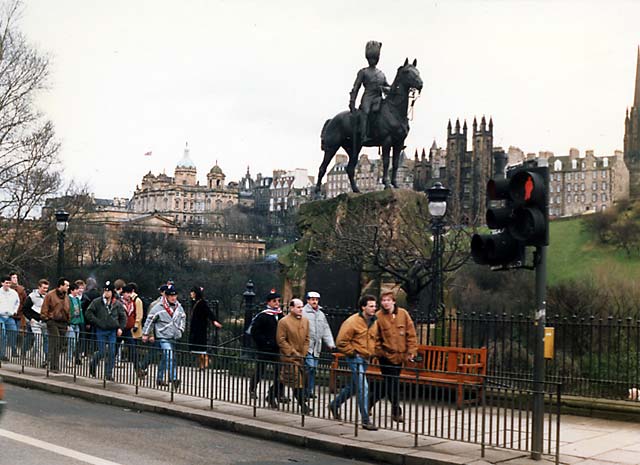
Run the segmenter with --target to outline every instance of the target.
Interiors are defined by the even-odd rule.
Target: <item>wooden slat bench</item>
[[[401,382],[416,384],[433,385],[455,389],[457,406],[461,408],[464,401],[464,386],[472,385],[481,387],[484,383],[484,379],[487,369],[487,348],[478,348],[480,349],[456,347],[419,345],[418,350],[418,355],[415,362],[406,362],[401,370],[400,377]],[[330,391],[335,393],[338,376],[350,376],[350,370],[340,366],[340,360],[344,354],[335,353],[331,367],[330,380]],[[377,358],[374,358],[368,368],[366,376],[370,379],[382,379],[380,368]]]

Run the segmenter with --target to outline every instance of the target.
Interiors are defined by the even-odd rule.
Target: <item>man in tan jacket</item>
[[[392,420],[401,423],[403,422],[402,410],[399,404],[399,376],[404,362],[413,360],[417,353],[417,339],[414,324],[408,312],[404,309],[396,305],[396,296],[393,290],[385,290],[381,295],[381,308],[376,314],[378,326],[380,330],[381,343],[377,352],[379,360],[381,372],[384,378],[381,383],[377,383],[371,390],[370,407],[372,408],[378,400],[386,397],[392,404]]]
[[[305,382],[303,374],[303,370],[304,358],[308,351],[309,347],[309,320],[303,317],[303,303],[300,299],[294,298],[289,305],[289,314],[278,322],[276,338],[280,351],[280,359],[283,364],[281,371],[281,375],[284,383],[289,385],[293,388],[294,396],[300,405],[301,411],[304,415],[311,413],[311,410],[307,404],[304,393]]]
[[[48,357],[47,362],[52,372],[57,373],[59,370],[59,355],[61,351],[63,343],[66,342],[66,334],[70,319],[70,302],[67,294],[70,282],[64,278],[60,278],[57,284],[57,288],[48,292],[44,299],[40,312],[41,320],[46,323],[49,340]]]
[[[371,295],[364,295],[359,302],[360,311],[346,319],[339,330],[336,345],[339,351],[345,355],[345,359],[352,373],[351,382],[344,387],[338,395],[329,405],[330,414],[340,420],[340,406],[354,394],[357,394],[357,401],[362,420],[362,427],[367,430],[374,431],[378,429],[374,424],[370,422],[368,411],[368,385],[366,373],[370,358],[376,353],[379,343],[379,331],[375,314],[377,306],[375,297]]]

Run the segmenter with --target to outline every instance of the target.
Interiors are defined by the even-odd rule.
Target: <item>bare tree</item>
[[[0,264],[19,268],[28,261],[43,259],[47,254],[44,237],[48,234],[46,227],[33,219],[45,198],[57,192],[61,185],[61,174],[58,157],[59,144],[56,140],[52,123],[44,118],[33,103],[38,93],[46,88],[49,64],[48,59],[29,44],[18,28],[22,3],[17,0],[0,5],[0,217],[0,235],[2,243],[0,249]]]
[[[375,275],[388,275],[406,292],[409,307],[416,308],[421,291],[430,285],[432,277],[432,244],[431,221],[424,196],[414,192],[398,193],[385,193],[343,198],[325,202],[324,207],[310,206],[306,215],[302,215],[300,225],[304,237],[312,241],[309,248],[310,255],[344,264],[354,270]],[[449,228],[444,235],[443,271],[448,274],[458,269],[469,259],[469,230],[465,228]]]

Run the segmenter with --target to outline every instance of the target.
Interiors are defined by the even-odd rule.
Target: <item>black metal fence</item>
[[[380,428],[411,433],[417,446],[420,435],[479,444],[484,456],[484,448],[488,446],[531,451],[533,387],[528,379],[508,379],[495,376],[483,376],[473,383],[452,384],[420,382],[426,371],[415,369],[415,379],[372,378],[369,373],[358,382],[347,368],[331,369],[331,357],[323,354],[315,373],[315,384],[310,392],[305,391],[308,387],[307,370],[302,359],[291,363],[282,363],[276,355],[226,347],[209,346],[198,352],[190,352],[179,344],[168,345],[164,340],[144,344],[130,339],[121,341],[105,340],[104,335],[72,334],[56,337],[42,332],[28,337],[6,330],[0,336],[0,347],[5,358],[5,366],[24,371],[25,367],[45,369],[47,377],[53,371],[79,377],[99,379],[105,387],[110,382],[135,386],[137,394],[141,388],[162,390],[170,393],[172,402],[176,393],[210,400],[211,409],[215,400],[253,407],[254,417],[262,409],[275,408],[288,413],[299,415],[302,427],[306,417],[331,419],[339,410],[340,422],[353,425],[356,436],[361,426],[364,413],[358,404],[358,395],[348,397],[340,407],[335,404],[339,392],[348,385],[354,394],[363,393],[362,380],[368,379],[370,393],[365,404],[369,407],[369,398],[379,400],[368,409],[370,423]],[[544,454],[554,455],[558,464],[560,432],[560,384],[545,383]],[[390,402],[390,392],[396,392],[400,409],[395,411]],[[458,406],[456,395],[462,395],[463,407]],[[262,376],[262,382],[255,376],[258,371]]]
[[[640,388],[640,319],[635,318],[580,316],[563,317],[556,315],[547,315],[547,326],[555,329],[553,357],[546,360],[546,380],[563,384],[563,394],[597,398],[627,400],[629,388]],[[501,378],[531,379],[533,363],[535,324],[533,316],[470,312],[450,314],[438,320],[431,320],[418,313],[412,314],[417,329],[419,344],[450,345],[473,348],[486,347],[488,351],[487,374]],[[225,326],[219,337],[220,346],[239,348],[251,343],[243,336],[246,320],[262,309],[249,302],[243,309],[227,311],[221,309],[220,317]],[[350,309],[332,309],[324,308],[334,338],[338,333],[341,323],[356,310]]]

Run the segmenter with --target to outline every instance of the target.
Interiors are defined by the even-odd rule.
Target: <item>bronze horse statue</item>
[[[381,147],[383,166],[383,183],[385,188],[398,187],[396,177],[401,152],[404,147],[404,143],[409,131],[409,123],[407,115],[411,91],[415,88],[419,93],[424,86],[415,60],[410,64],[407,58],[403,66],[399,67],[397,73],[387,97],[383,101],[378,112],[373,115],[370,125],[370,140],[365,146]],[[322,180],[330,163],[340,146],[346,151],[349,157],[348,165],[346,169],[353,192],[359,192],[355,179],[355,170],[359,157],[359,153],[363,146],[361,136],[358,132],[358,113],[343,111],[325,122],[321,134],[321,148],[324,152],[324,158],[319,170],[316,188],[316,193],[320,192]],[[391,181],[388,176],[391,149],[393,149],[393,157]]]

